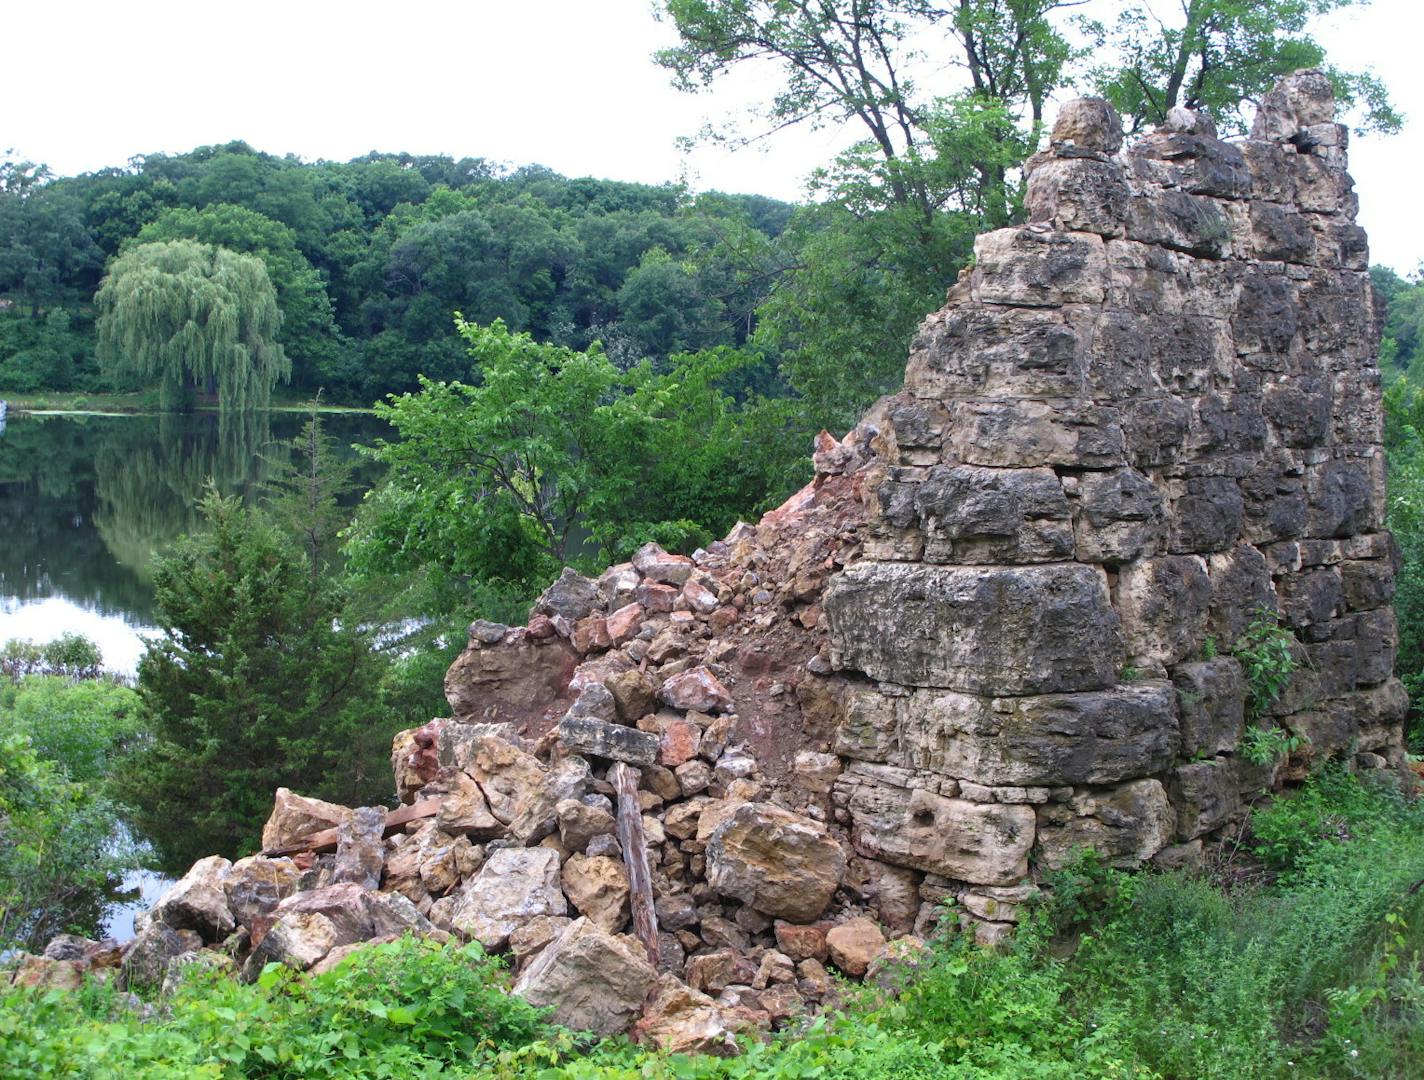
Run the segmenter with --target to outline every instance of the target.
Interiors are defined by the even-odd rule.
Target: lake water
[[[306,417],[299,413],[254,414],[225,423],[214,414],[142,416],[68,414],[20,416],[11,413],[0,432],[0,642],[17,637],[42,642],[65,632],[80,632],[99,643],[109,669],[131,675],[154,623],[151,566],[153,555],[198,524],[196,504],[210,477],[221,491],[254,500],[273,471],[270,461],[290,456],[285,443],[298,433]],[[372,416],[333,413],[323,418],[324,429],[342,446],[369,441],[386,430]]]
[[[274,470],[272,462],[291,457],[285,443],[299,432],[306,416],[292,413],[258,414],[225,424],[216,415],[168,416],[51,415],[15,416],[0,423],[0,643],[15,637],[43,642],[66,632],[78,632],[98,642],[109,670],[133,675],[147,635],[155,633],[151,568],[152,556],[198,525],[196,504],[210,477],[223,493],[256,499]],[[125,876],[124,887],[140,896],[110,911],[103,932],[122,941],[132,936],[135,912],[148,909],[172,881],[137,867]],[[323,427],[341,446],[370,441],[388,430],[371,416],[333,413],[323,418]]]

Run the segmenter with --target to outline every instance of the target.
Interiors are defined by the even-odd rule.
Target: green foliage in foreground
[[[1101,1078],[1256,1080],[1302,1076],[1396,1078],[1424,1076],[1424,976],[1420,969],[1424,897],[1411,887],[1424,876],[1424,808],[1344,774],[1330,773],[1257,815],[1254,842],[1266,864],[1280,874],[1273,884],[1231,889],[1174,874],[1123,875],[1088,855],[1056,878],[1053,897],[1036,912],[1011,951],[990,953],[957,936],[941,941],[898,1001],[853,991],[847,1015],[820,1020],[764,1043],[748,1043],[736,1059],[661,1055],[615,1040],[595,1042],[544,1024],[526,1004],[503,993],[504,977],[474,946],[456,950],[407,940],[359,952],[335,971],[303,981],[272,968],[255,987],[197,976],[155,1018],[141,1022],[111,993],[95,988],[75,997],[14,991],[0,1001],[0,1074],[107,1078],[230,1077],[254,1078],[427,1076],[569,1080],[1070,1080]]]
[[[137,852],[120,823],[120,811],[109,796],[106,778],[111,766],[143,735],[136,693],[100,673],[101,656],[96,646],[79,635],[67,635],[42,645],[10,640],[0,652],[0,707],[0,951],[12,946],[40,948],[56,933],[71,930],[94,935],[114,898],[123,871],[135,864]]]
[[[40,950],[55,934],[71,930],[93,935],[101,922],[118,876],[131,861],[116,831],[116,808],[93,787],[70,780],[59,765],[38,756],[28,736],[11,730],[0,708],[0,954],[12,947]]]

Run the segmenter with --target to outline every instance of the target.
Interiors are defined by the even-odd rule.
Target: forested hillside
[[[189,239],[260,257],[275,288],[282,317],[280,340],[292,362],[292,385],[364,404],[385,393],[413,389],[417,372],[441,379],[469,375],[464,345],[454,332],[453,311],[482,324],[498,319],[541,340],[580,347],[599,337],[616,359],[626,362],[745,341],[758,286],[736,261],[744,236],[764,245],[782,232],[794,208],[761,196],[690,195],[682,188],[563,177],[536,165],[507,171],[486,160],[374,153],[347,163],[301,161],[262,153],[240,141],[179,154],[136,157],[125,165],[75,177],[52,177],[44,167],[14,160],[0,167],[0,298],[0,391],[115,389],[94,364],[92,300],[110,259],[154,241]]]

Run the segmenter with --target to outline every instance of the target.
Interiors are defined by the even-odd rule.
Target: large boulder
[[[223,887],[229,908],[237,924],[250,927],[255,919],[274,910],[282,900],[296,892],[302,872],[290,858],[271,858],[258,855],[247,857],[232,864],[223,881]]]
[[[121,973],[124,985],[131,989],[161,987],[170,961],[185,954],[195,952],[202,947],[202,940],[196,932],[188,930],[176,930],[157,919],[150,919],[136,936],[124,955],[121,965]]]
[[[512,990],[535,1006],[550,1006],[549,1020],[569,1028],[609,1035],[624,1031],[634,1021],[658,975],[634,940],[605,933],[586,917],[575,920],[530,963]]]
[[[539,916],[561,916],[566,914],[567,906],[560,882],[560,862],[557,850],[541,848],[504,848],[493,853],[477,875],[458,897],[451,918],[453,928],[467,938],[480,941],[488,950],[499,950],[507,944],[510,934],[522,924]]]
[[[158,920],[176,930],[193,930],[210,942],[220,941],[235,929],[236,922],[226,896],[225,883],[232,866],[229,860],[220,856],[210,856],[196,862],[179,882],[156,904],[151,914]]]
[[[748,803],[739,806],[712,834],[705,851],[708,884],[720,894],[737,899],[765,914],[795,922],[811,922],[822,914],[842,879],[846,868],[846,855],[818,822],[770,804]]]
[[[726,1055],[736,1053],[736,1043],[726,1014],[711,997],[691,988],[672,975],[666,973],[660,975],[642,1016],[635,1026],[635,1033],[640,1042],[651,1043],[666,1054],[703,1054]]]
[[[334,828],[353,814],[351,809],[321,800],[300,795],[282,786],[276,792],[273,811],[263,829],[262,838],[263,849],[268,851],[296,846],[313,834]]]
[[[487,645],[475,640],[455,660],[445,677],[445,694],[455,718],[462,721],[507,723],[520,734],[532,737],[540,736],[565,711],[573,698],[568,690],[580,657],[568,642],[557,636],[540,639],[516,632],[499,644]]]

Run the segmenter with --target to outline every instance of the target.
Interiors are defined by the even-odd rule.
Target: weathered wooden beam
[[[617,831],[629,880],[631,909],[635,935],[644,946],[650,962],[656,967],[659,959],[658,931],[638,786],[641,774],[639,770],[623,762],[618,762],[609,769],[608,778],[615,788],[617,799]]]
[[[295,843],[263,850],[261,854],[267,857],[279,857],[307,852],[324,853],[336,850],[338,839],[338,828],[331,828],[312,833]],[[433,797],[402,806],[386,813],[382,837],[389,836],[408,822],[433,817],[438,811],[442,799]]]

